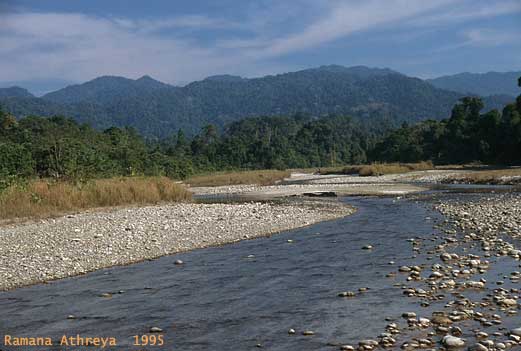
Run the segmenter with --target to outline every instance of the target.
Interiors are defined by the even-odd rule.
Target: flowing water
[[[358,208],[357,213],[348,217],[282,233],[268,238],[262,238],[214,248],[202,249],[124,267],[111,268],[75,278],[0,293],[0,335],[8,334],[22,336],[50,336],[57,340],[63,335],[117,337],[118,345],[110,350],[133,350],[144,349],[132,345],[132,336],[148,333],[151,327],[162,327],[166,345],[144,348],[148,350],[250,350],[260,343],[266,350],[337,350],[327,343],[355,343],[364,338],[374,338],[384,330],[386,317],[399,319],[403,311],[419,311],[429,318],[431,310],[442,310],[445,302],[425,308],[419,307],[419,301],[404,296],[400,287],[392,284],[405,282],[404,277],[386,278],[386,274],[397,269],[397,265],[410,265],[428,262],[427,250],[435,245],[433,224],[443,219],[428,203],[389,198],[357,198],[342,199]],[[339,298],[339,292],[363,287],[370,289],[354,298]],[[414,256],[409,238],[424,239],[421,252]],[[504,261],[506,266],[497,265],[493,275],[512,268],[510,262]],[[303,330],[314,330],[315,336],[301,336]],[[113,292],[112,298],[102,298],[99,294]],[[374,245],[373,250],[362,250],[363,245]],[[290,327],[298,332],[294,335],[287,335]],[[183,266],[173,264],[178,259],[184,260]],[[58,346],[36,349],[64,349]],[[15,347],[0,348],[6,350],[21,350]],[[67,315],[74,315],[77,319],[67,319]]]

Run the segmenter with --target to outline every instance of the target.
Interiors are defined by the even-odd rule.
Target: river
[[[404,311],[417,311],[428,317],[433,310],[442,310],[446,301],[420,307],[419,300],[404,297],[401,286],[405,281],[403,276],[385,277],[400,265],[414,265],[429,262],[433,257],[427,252],[437,244],[438,229],[432,227],[444,219],[426,202],[395,198],[354,197],[341,199],[359,208],[352,216],[282,233],[271,237],[246,241],[224,246],[198,250],[123,267],[116,267],[77,277],[0,293],[0,335],[37,336],[50,336],[57,342],[62,335],[117,337],[118,345],[110,350],[134,350],[143,349],[132,345],[132,336],[147,334],[152,326],[162,328],[165,341],[164,346],[144,348],[150,350],[250,350],[260,346],[269,350],[306,350],[339,349],[327,345],[355,344],[361,339],[374,338],[383,332],[387,322],[385,318],[399,320]],[[356,291],[360,288],[369,289],[353,298],[338,298],[338,292],[349,290]],[[422,245],[418,253],[413,252],[410,238],[416,238]],[[316,335],[302,336],[303,330],[312,330]],[[113,293],[111,298],[99,297],[104,293]],[[35,349],[61,350],[55,346]],[[21,348],[7,346],[2,350],[17,350]],[[296,334],[288,335],[289,328],[296,329]],[[373,245],[373,250],[361,249],[366,245]],[[175,265],[175,260],[182,260],[185,264]],[[490,271],[491,278],[499,271]],[[511,269],[509,262],[506,267],[496,269]]]

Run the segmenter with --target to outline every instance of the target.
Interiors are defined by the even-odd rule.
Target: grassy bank
[[[378,163],[362,166],[357,173],[361,176],[376,176],[388,174],[398,174],[405,173],[413,171],[420,171],[429,170],[435,168],[431,162],[421,162],[417,163]]]
[[[473,184],[507,184],[516,185],[521,184],[521,168],[508,168],[506,169],[488,170],[478,171],[474,171],[462,174],[449,179],[448,182],[457,182]]]
[[[234,185],[247,184],[270,185],[274,184],[290,176],[290,171],[270,170],[259,170],[255,171],[220,172],[205,175],[200,175],[191,177],[184,182],[194,187],[201,186],[207,186],[211,187],[213,186]]]
[[[434,165],[429,161],[424,162],[414,163],[375,163],[367,165],[351,165],[339,167],[332,167],[312,169],[323,175],[341,174],[348,175],[357,174],[361,176],[376,176],[388,174],[396,174],[405,173],[413,171],[429,170],[434,169]]]
[[[162,202],[175,202],[191,200],[191,194],[181,185],[165,177],[144,177],[142,178],[118,178],[94,180],[81,184],[74,184],[66,182],[59,182],[39,180],[22,185],[14,185],[0,193],[0,219],[28,218],[42,218],[85,209],[103,207],[138,204],[154,204]]]

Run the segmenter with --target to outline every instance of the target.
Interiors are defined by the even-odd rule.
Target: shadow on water
[[[53,336],[56,340],[63,335],[114,336],[118,338],[118,347],[109,348],[116,350],[138,350],[132,344],[132,335],[147,333],[152,326],[163,328],[166,342],[160,350],[248,350],[259,344],[270,350],[317,350],[326,348],[327,342],[353,343],[365,338],[373,338],[385,330],[385,317],[399,318],[402,312],[420,308],[416,301],[403,297],[401,289],[392,285],[400,278],[385,278],[386,274],[397,269],[397,265],[412,265],[427,261],[426,253],[414,258],[408,238],[432,238],[433,223],[441,220],[441,215],[421,203],[390,198],[357,198],[342,199],[359,208],[354,215],[265,238],[241,242],[221,247],[202,249],[128,266],[103,270],[81,277],[0,293],[0,334]],[[350,299],[337,297],[339,291],[356,290],[367,286],[368,291]],[[314,330],[315,336],[301,336],[302,330]],[[115,294],[109,299],[98,296],[106,291]],[[426,316],[435,308],[441,309],[443,305],[424,309]],[[367,244],[374,245],[374,250],[361,250]],[[298,331],[296,335],[287,335],[290,327]],[[176,259],[184,260],[185,265],[174,265]],[[67,315],[74,315],[77,319],[67,319]],[[396,265],[389,265],[389,261],[395,261]]]

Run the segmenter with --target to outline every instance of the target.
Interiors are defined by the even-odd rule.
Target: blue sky
[[[413,76],[430,77],[467,71],[476,72],[521,70],[521,0],[515,0],[310,0],[218,0],[192,0],[188,1],[160,0],[0,0],[0,86],[20,85],[38,93],[56,89],[68,84],[86,81],[101,75],[116,75],[134,78],[147,74],[159,80],[174,84],[182,84],[211,75],[228,73],[249,77],[280,73],[329,64],[387,67]]]

